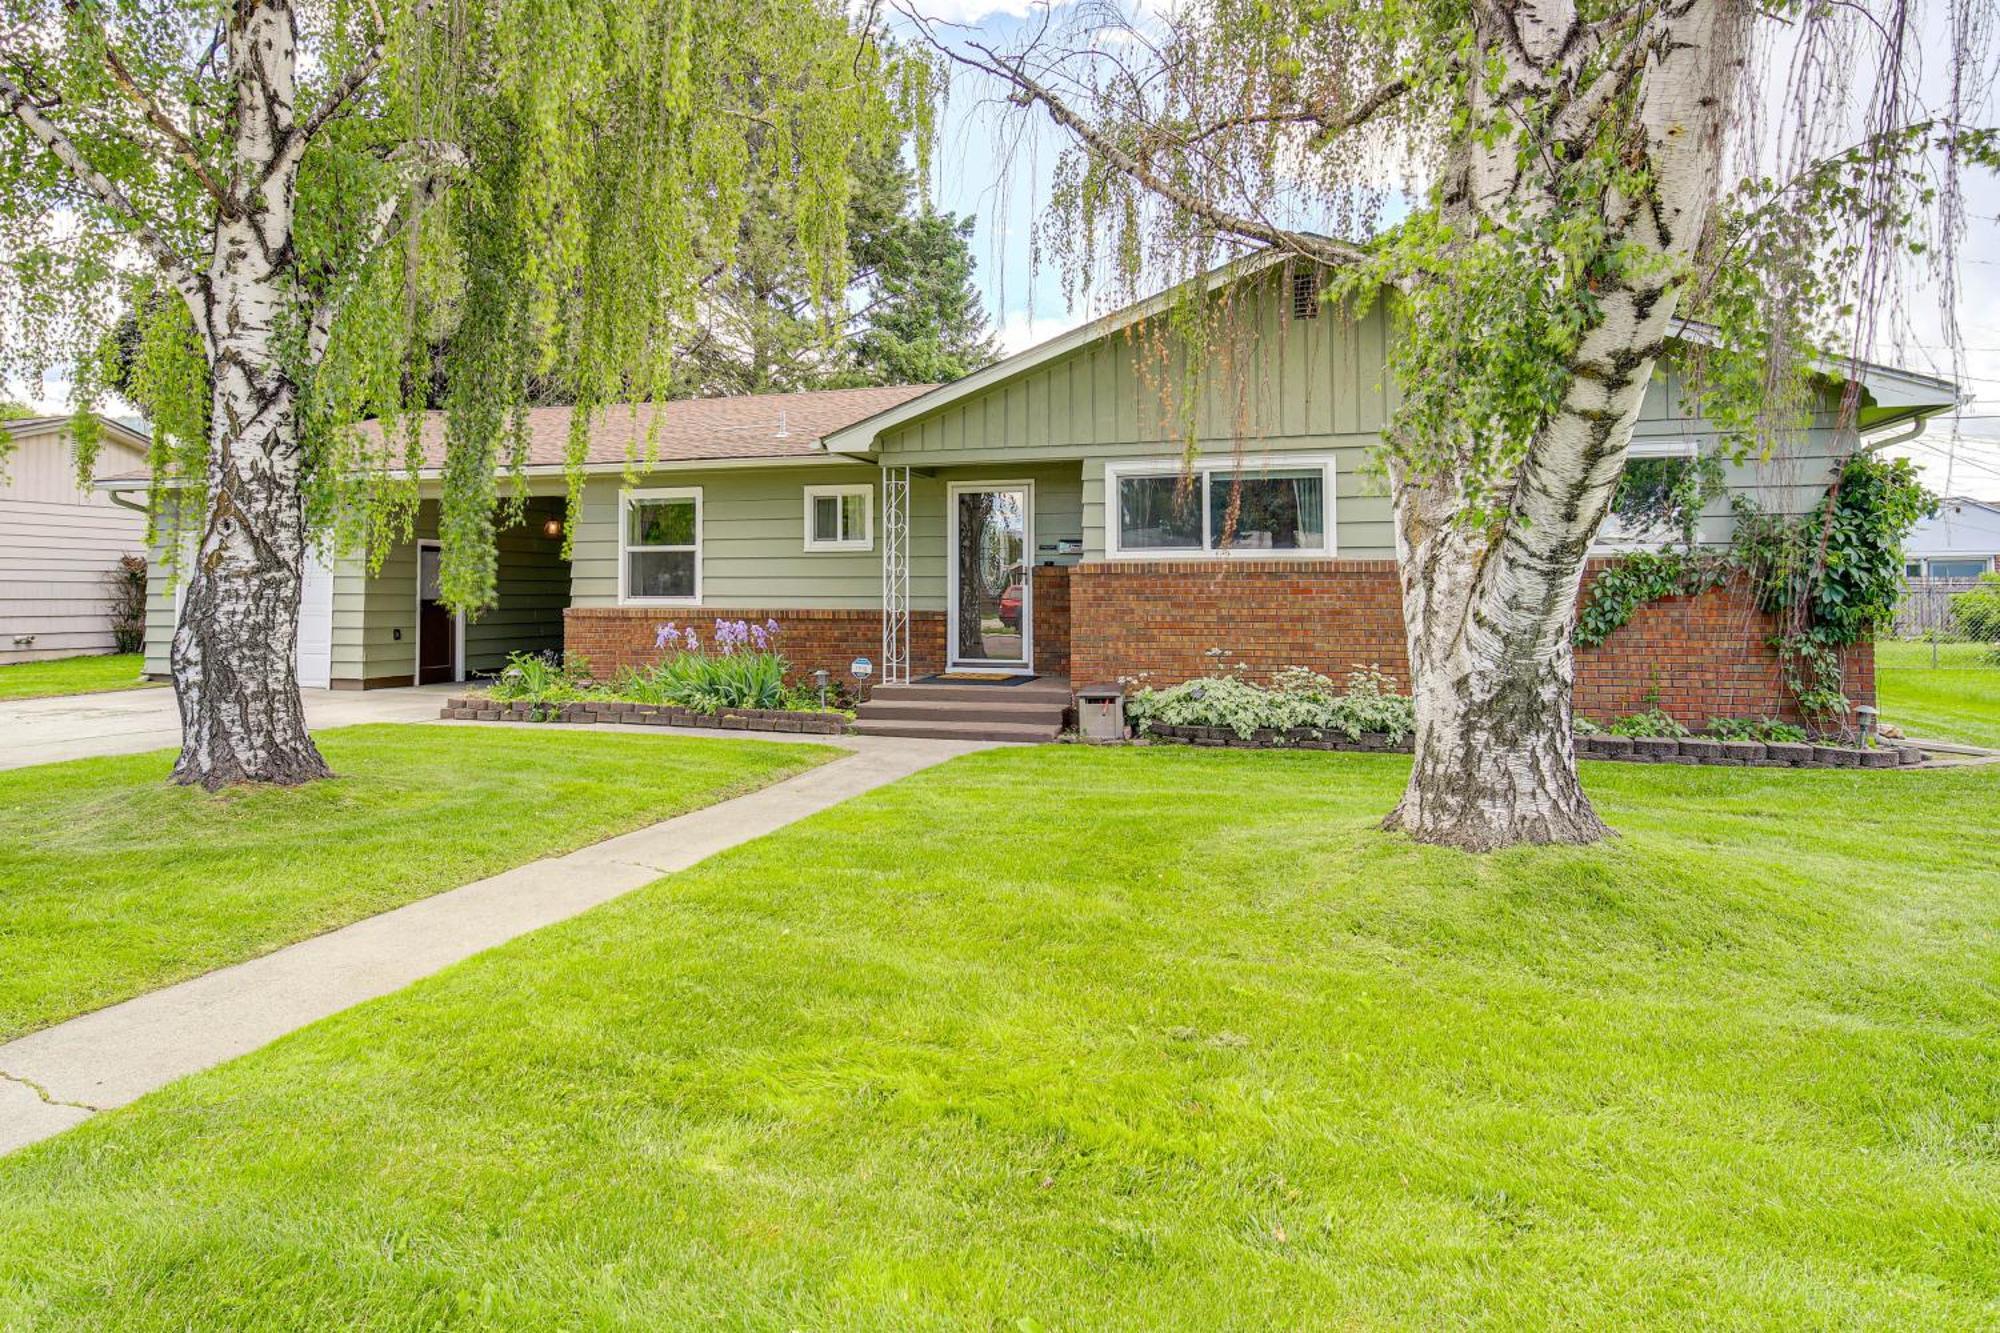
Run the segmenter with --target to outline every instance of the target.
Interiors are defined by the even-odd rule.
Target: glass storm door
[[[953,488],[951,496],[952,601],[950,659],[953,666],[1026,672],[1031,662],[1031,536],[1029,490],[1019,486]]]

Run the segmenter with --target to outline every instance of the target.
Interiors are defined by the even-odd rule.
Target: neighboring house
[[[1237,664],[1259,676],[1296,663],[1342,676],[1357,663],[1406,670],[1389,500],[1370,458],[1394,401],[1385,368],[1391,332],[1379,308],[1357,321],[1318,301],[1314,279],[1266,259],[1214,277],[1236,283],[1248,333],[1212,365],[1190,468],[1164,384],[1177,372],[1138,331],[1166,307],[1164,297],[1087,325],[942,388],[896,387],[683,402],[606,413],[594,429],[570,561],[561,558],[562,451],[570,413],[551,407],[529,412],[530,519],[503,537],[497,607],[468,623],[453,622],[432,599],[436,501],[424,502],[415,540],[392,551],[373,579],[357,554],[333,562],[325,621],[335,688],[456,679],[497,669],[508,651],[565,647],[601,672],[657,659],[657,627],[740,617],[779,620],[793,665],[847,679],[856,658],[871,659],[870,683],[944,672],[1163,683]],[[1579,707],[1595,717],[1656,701],[1693,721],[1779,710],[1778,669],[1747,609],[1725,601],[1648,608],[1601,649],[1579,654]],[[1803,513],[1819,501],[1839,454],[1828,384],[1827,409],[1786,457],[1732,468],[1729,481],[1774,512]],[[1874,434],[1950,407],[1954,390],[1943,382],[1872,366],[1865,374],[1861,429]],[[1712,434],[1682,409],[1679,378],[1667,368],[1649,393],[1634,445],[1639,453],[1698,449]],[[432,421],[424,493],[435,497],[443,427]],[[1849,693],[1873,697],[1865,651]],[[1727,539],[1727,504],[1704,527],[1705,537]],[[154,636],[147,666],[165,670],[165,636]],[[1241,478],[1236,534],[1221,533]],[[630,462],[652,436],[652,462]]]
[[[80,483],[70,431],[72,418],[66,415],[5,422],[14,446],[0,461],[0,664],[113,652],[111,577],[125,555],[145,555],[146,515],[120,502],[130,498]],[[102,435],[93,473],[100,478],[146,466],[148,437],[116,422],[100,418]]]
[[[1911,580],[1949,580],[1970,583],[1982,574],[2000,569],[2000,504],[1961,497],[1945,498],[1937,515],[1919,523],[1905,542],[1906,576]]]

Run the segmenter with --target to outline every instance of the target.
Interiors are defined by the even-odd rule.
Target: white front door
[[[950,595],[948,660],[950,667],[1024,673],[1032,671],[1032,487],[1026,483],[963,483],[950,486],[948,550]]]
[[[330,685],[334,580],[332,568],[317,552],[309,548],[303,562],[297,645],[297,679],[300,686],[326,688]]]

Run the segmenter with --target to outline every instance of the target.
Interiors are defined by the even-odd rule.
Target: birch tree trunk
[[[1515,843],[1590,843],[1608,832],[1579,785],[1572,736],[1572,626],[1586,560],[1613,497],[1633,427],[1674,312],[1683,271],[1713,201],[1721,154],[1723,87],[1739,76],[1744,11],[1732,0],[1677,0],[1658,11],[1643,49],[1637,142],[1652,176],[1647,193],[1605,200],[1610,235],[1662,261],[1599,289],[1600,315],[1570,360],[1568,388],[1560,408],[1534,438],[1514,475],[1501,520],[1482,530],[1465,521],[1460,482],[1448,469],[1417,476],[1392,463],[1391,478],[1416,723],[1414,764],[1404,797],[1384,825],[1424,841],[1484,851]],[[1494,124],[1531,98],[1547,99],[1577,56],[1582,28],[1570,0],[1529,0],[1515,8],[1487,11],[1485,37],[1509,65],[1506,81],[1476,90],[1474,124]],[[1558,206],[1533,197],[1528,160],[1504,139],[1488,147],[1469,146],[1460,162],[1454,221],[1475,228],[1481,215]],[[1586,94],[1561,113],[1581,134],[1602,105]],[[1615,79],[1606,74],[1599,98],[1615,93]]]
[[[295,115],[296,27],[290,4],[268,0],[241,7],[228,32],[228,57],[234,77],[232,192],[243,204],[219,215],[202,294],[189,300],[208,350],[213,382],[211,439],[207,467],[209,514],[192,566],[171,659],[184,736],[173,780],[214,790],[237,782],[301,783],[331,775],[308,733],[295,667],[303,562],[306,550],[296,384],[279,357],[280,324],[294,299],[290,272],[298,128]]]

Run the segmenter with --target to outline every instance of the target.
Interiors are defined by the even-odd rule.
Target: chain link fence
[[[1986,575],[1979,579],[1962,578],[1910,579],[1896,614],[1893,630],[1895,665],[1908,667],[2000,669],[2000,575]]]

